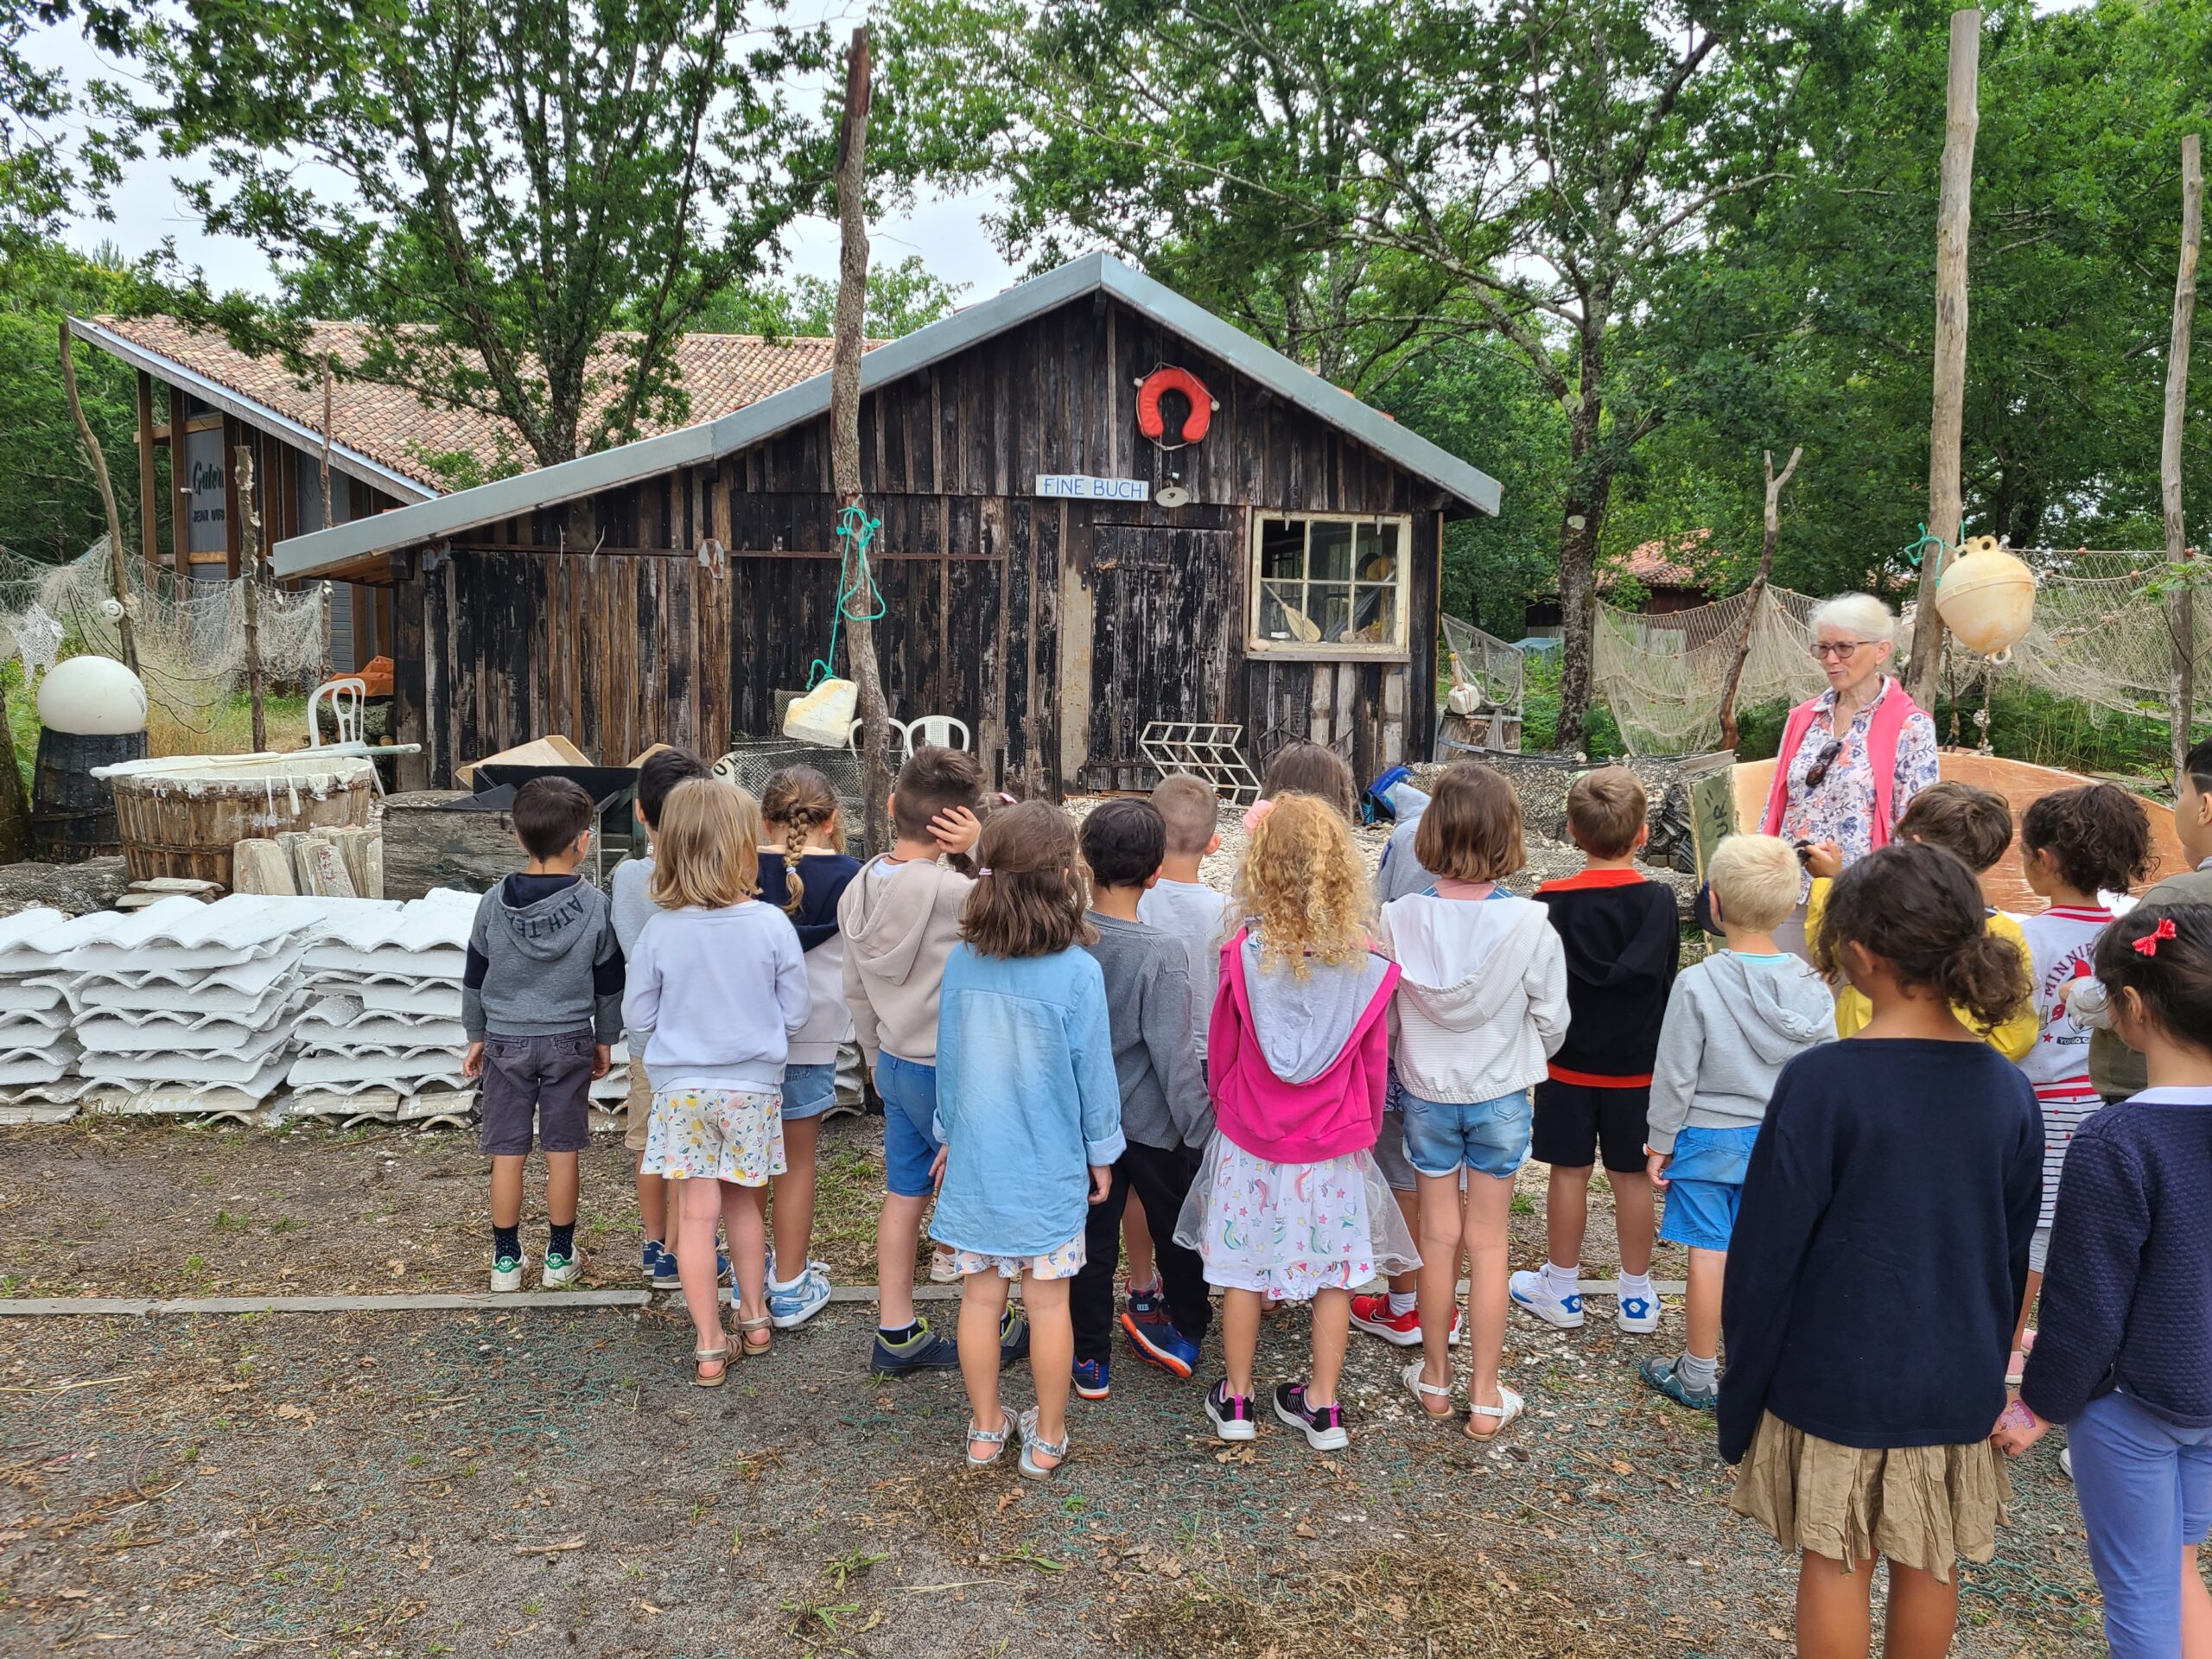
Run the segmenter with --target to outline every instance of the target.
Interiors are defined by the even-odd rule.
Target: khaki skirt
[[[1808,1551],[1843,1563],[1847,1570],[1879,1555],[1950,1583],[1954,1561],[1986,1562],[1993,1557],[1996,1527],[2004,1520],[2011,1488],[2003,1455],[1992,1442],[1878,1450],[1847,1447],[1807,1433],[1765,1413],[1738,1474],[1731,1507],[1766,1528],[1786,1549]]]

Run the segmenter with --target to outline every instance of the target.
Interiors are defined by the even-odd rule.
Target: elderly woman
[[[1833,843],[1846,866],[1889,842],[1892,828],[1915,794],[1939,779],[1937,739],[1932,718],[1914,704],[1902,686],[1884,671],[1893,653],[1896,619],[1885,603],[1867,594],[1846,594],[1823,602],[1812,613],[1813,651],[1829,682],[1829,690],[1790,711],[1761,830],[1800,843]]]

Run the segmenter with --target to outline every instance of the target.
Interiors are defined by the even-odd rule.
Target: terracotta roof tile
[[[410,391],[392,386],[340,378],[335,382],[332,403],[332,438],[438,493],[447,488],[429,458],[455,452],[468,454],[490,474],[535,469],[529,448],[509,423],[474,412],[426,405]],[[676,353],[682,384],[690,397],[687,424],[705,422],[790,387],[830,368],[832,346],[828,339],[797,338],[775,342],[752,335],[690,334],[681,341]],[[274,358],[257,358],[234,349],[219,333],[196,330],[171,317],[99,318],[113,333],[320,433],[322,402],[320,381],[296,379]],[[358,359],[365,329],[357,323],[324,322],[314,324],[314,353],[333,353],[341,363]],[[646,423],[640,436],[666,429],[663,424]]]
[[[1645,588],[1669,587],[1703,589],[1707,584],[1707,575],[1684,561],[1694,558],[1709,537],[1710,531],[1700,529],[1675,537],[1656,539],[1638,545],[1619,561],[1614,570],[1632,579]]]

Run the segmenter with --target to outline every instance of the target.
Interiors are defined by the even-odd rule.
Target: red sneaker
[[[1389,1312],[1389,1298],[1386,1293],[1355,1294],[1351,1299],[1351,1323],[1355,1327],[1398,1346],[1418,1346],[1421,1341],[1421,1330],[1417,1309],[1396,1316]],[[1461,1345],[1463,1320],[1460,1309],[1455,1305],[1447,1345],[1453,1347]]]

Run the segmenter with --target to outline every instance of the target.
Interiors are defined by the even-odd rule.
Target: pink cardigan
[[[1387,1011],[1401,974],[1397,963],[1389,963],[1378,989],[1360,1014],[1351,1038],[1326,1070],[1306,1084],[1288,1084],[1274,1075],[1255,1033],[1243,966],[1247,932],[1242,930],[1222,948],[1222,990],[1216,1000],[1209,1029],[1207,1067],[1218,1128],[1235,1146],[1256,1158],[1279,1164],[1314,1163],[1374,1147],[1386,1101],[1388,1056]]]
[[[1878,849],[1890,842],[1893,828],[1893,803],[1897,750],[1902,732],[1910,715],[1920,711],[1899,682],[1894,682],[1876,708],[1867,734],[1867,757],[1876,798],[1869,819],[1871,847]],[[1827,695],[1823,693],[1792,709],[1787,720],[1760,830],[1765,835],[1779,835],[1787,811],[1789,767]]]

